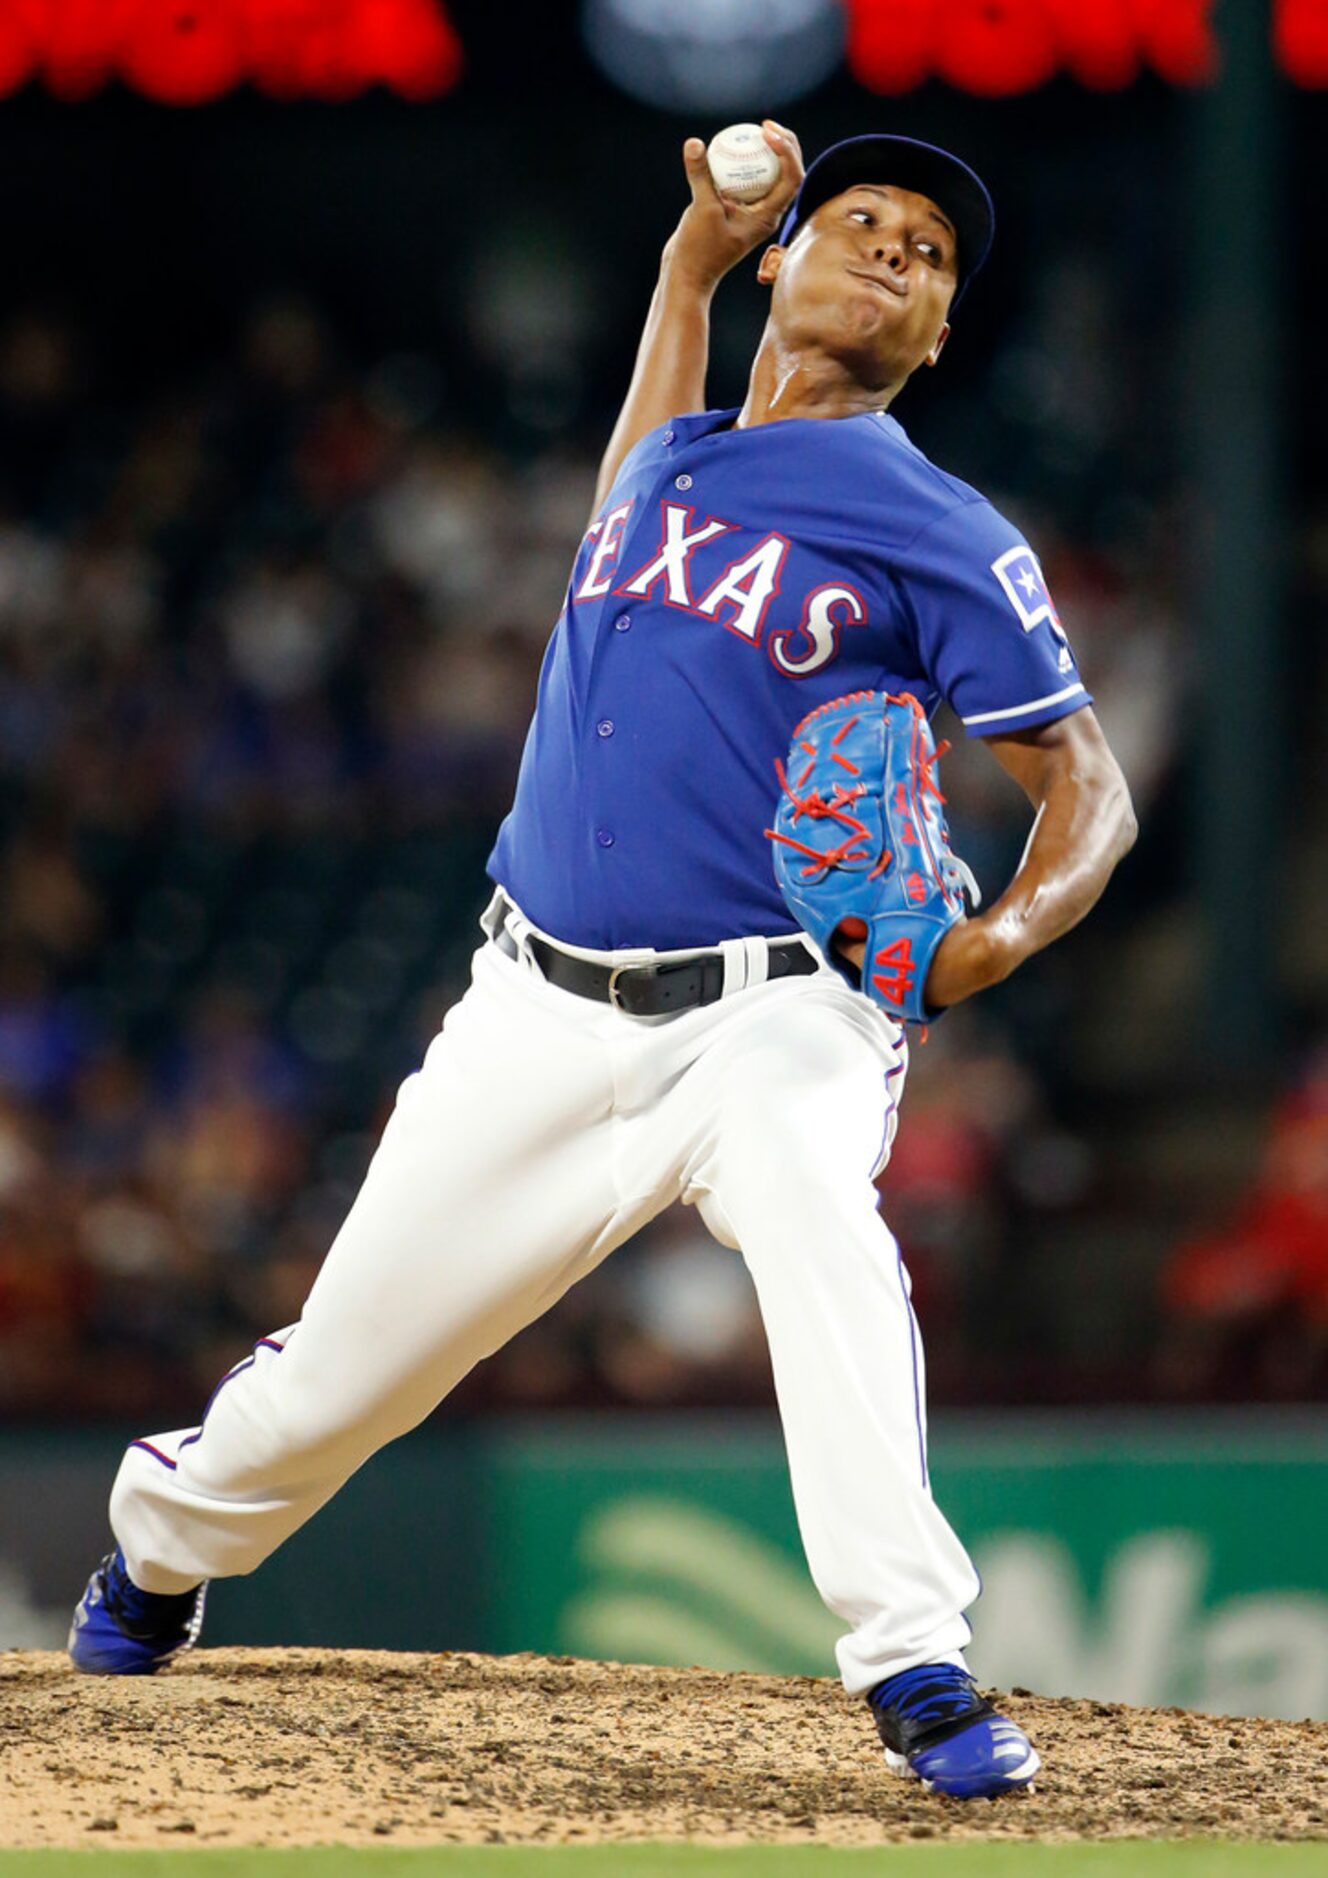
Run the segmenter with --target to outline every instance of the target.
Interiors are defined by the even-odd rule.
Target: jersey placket
[[[694,487],[686,449],[676,431],[670,427],[659,440],[663,461],[634,499],[613,560],[608,591],[599,598],[589,676],[583,737],[587,798],[584,805],[595,871],[615,928],[631,910],[620,904],[620,843],[638,841],[649,832],[636,825],[630,813],[633,765],[638,755],[637,713],[649,710],[649,673],[641,650],[648,642],[651,598],[626,596],[619,590],[622,580],[651,557],[661,500],[672,490],[684,495]]]

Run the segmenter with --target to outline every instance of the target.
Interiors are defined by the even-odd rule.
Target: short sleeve
[[[1051,722],[1091,703],[1035,553],[1016,531],[987,501],[979,500],[958,506],[920,531],[899,557],[895,569],[916,629],[919,658],[930,678],[972,736],[993,735]]]

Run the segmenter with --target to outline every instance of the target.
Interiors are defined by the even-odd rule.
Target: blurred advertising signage
[[[874,92],[900,95],[933,78],[978,96],[1005,97],[1032,91],[1060,74],[1091,88],[1106,91],[1125,88],[1145,72],[1181,86],[1202,85],[1214,76],[1222,56],[1213,0],[846,0],[849,22],[848,63],[856,79]],[[1307,87],[1328,87],[1328,0],[1272,0],[1272,31],[1279,65],[1286,76]]]
[[[0,0],[0,96],[35,80],[62,99],[81,100],[116,80],[158,102],[185,106],[208,102],[245,83],[277,99],[343,100],[380,85],[412,101],[437,97],[452,88],[462,68],[461,44],[441,0]]]

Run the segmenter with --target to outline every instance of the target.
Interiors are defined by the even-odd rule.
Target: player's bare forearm
[[[948,1007],[1008,977],[1024,962],[1077,924],[1098,900],[1118,862],[1133,844],[1137,829],[1127,785],[1090,708],[1049,725],[985,741],[1003,767],[1023,789],[1037,813],[1019,870],[1005,892],[984,914],[958,923],[945,935],[933,958],[926,984],[926,1003],[933,1008]],[[844,954],[861,967],[863,945],[844,944]]]
[[[684,144],[683,159],[691,200],[663,253],[660,274],[643,333],[628,394],[599,469],[594,506],[598,513],[629,451],[643,436],[675,414],[703,409],[709,344],[709,306],[720,279],[747,254],[773,237],[802,180],[803,164],[796,136],[767,119],[762,130],[780,162],[780,177],[768,194],[755,203],[741,204],[717,193],[709,172],[704,142],[694,137]]]
[[[1090,708],[1052,724],[987,742],[1002,767],[1018,782],[1037,811],[1031,836],[1014,880],[988,911],[952,929],[936,952],[927,981],[927,1002],[938,1007],[951,1005],[1009,976],[1020,965],[1076,925],[1099,899],[1117,863],[1134,843],[1137,827],[1126,782]]]

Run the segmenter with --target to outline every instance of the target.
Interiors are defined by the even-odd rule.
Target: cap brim
[[[987,187],[967,164],[943,149],[906,137],[877,133],[848,139],[830,147],[811,164],[777,237],[786,246],[801,226],[821,205],[859,183],[891,185],[927,196],[954,225],[957,242],[957,267],[960,291],[985,262],[993,240],[995,223],[994,207]]]

